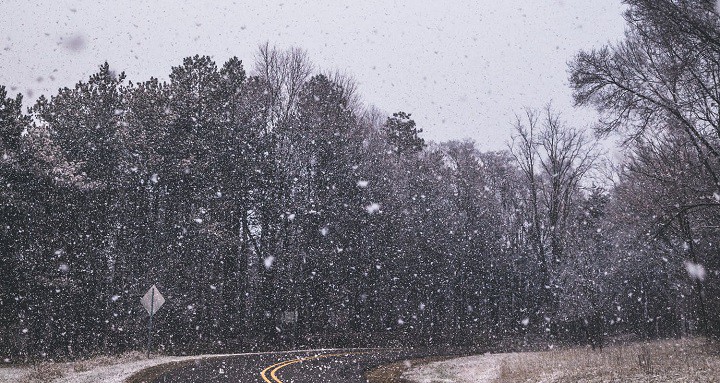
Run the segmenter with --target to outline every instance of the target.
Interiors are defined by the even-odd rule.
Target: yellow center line
[[[319,355],[312,357],[299,358],[295,358],[279,362],[265,368],[260,374],[263,380],[267,383],[283,383],[276,375],[279,370],[289,365],[306,361],[318,359],[327,357],[340,356],[347,356],[355,354],[363,354],[361,353],[338,353],[336,354],[327,354]],[[270,378],[267,377],[268,371],[269,371]]]

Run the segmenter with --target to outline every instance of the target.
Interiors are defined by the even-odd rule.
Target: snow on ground
[[[502,359],[511,354],[485,354],[459,358],[425,364],[411,368],[402,374],[402,378],[418,383],[489,383],[494,381],[500,377]]]
[[[159,357],[151,359],[140,360],[108,365],[96,366],[87,371],[79,372],[72,371],[63,377],[53,380],[53,383],[91,383],[95,382],[114,383],[121,383],[136,372],[146,368],[161,364],[172,362],[198,358],[190,355],[190,357]]]
[[[25,368],[0,368],[0,383],[16,383],[26,381],[26,376],[29,370]]]
[[[60,363],[43,363],[32,366],[22,367],[0,368],[0,383],[50,382],[57,383],[92,383],[96,382],[113,383],[121,383],[137,371],[160,364],[190,359],[201,358],[206,356],[172,357],[164,356],[147,359],[140,353],[131,353],[116,357],[99,357],[83,361]]]

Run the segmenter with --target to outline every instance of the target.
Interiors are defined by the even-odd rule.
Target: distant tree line
[[[604,337],[631,333],[645,338],[693,334],[720,335],[719,253],[720,225],[720,131],[719,127],[720,31],[714,1],[628,0],[626,41],[594,51],[579,53],[571,63],[571,82],[578,105],[595,105],[604,115],[597,131],[623,136],[625,160],[615,165],[604,164],[596,140],[549,108],[519,114],[508,151],[480,152],[472,142],[425,143],[411,115],[400,111],[388,117],[361,103],[353,82],[346,76],[315,71],[304,51],[260,46],[250,75],[236,57],[219,66],[208,56],[189,57],[171,71],[168,82],[155,79],[134,83],[104,64],[90,78],[22,110],[22,96],[13,97],[0,85],[0,357],[9,361],[76,357],[144,348],[148,316],[138,299],[155,283],[167,301],[156,317],[155,337],[158,348],[171,354],[319,346],[434,346],[475,344],[506,345],[508,341],[587,342],[601,347]],[[604,183],[592,183],[606,169],[612,169]]]

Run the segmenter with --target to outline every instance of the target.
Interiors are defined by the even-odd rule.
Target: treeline
[[[690,333],[719,334],[718,254],[720,145],[717,99],[720,54],[718,16],[710,1],[630,1],[626,42],[578,55],[570,66],[577,103],[596,105],[605,115],[599,129],[625,136],[627,158],[601,187],[591,185],[604,166],[595,139],[560,118],[552,109],[528,110],[517,119],[509,151],[482,153],[470,142],[425,143],[410,115],[399,111],[389,117],[362,105],[350,78],[316,72],[303,50],[260,47],[250,76],[236,57],[219,66],[209,57],[193,56],[172,69],[168,81],[131,82],[105,64],[87,80],[38,101],[24,114],[21,95],[13,98],[0,86],[0,218],[0,356],[11,361],[40,358],[66,358],[144,348],[148,316],[138,299],[155,283],[167,301],[156,317],[156,347],[174,353],[339,346],[504,344],[509,339],[555,342],[588,341],[597,347],[605,336],[630,333],[645,337],[679,336]]]

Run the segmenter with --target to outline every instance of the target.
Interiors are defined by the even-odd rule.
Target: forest
[[[552,108],[519,108],[506,151],[481,152],[473,141],[425,142],[421,123],[406,112],[384,113],[382,107],[366,105],[349,75],[317,70],[304,50],[261,45],[249,64],[234,57],[219,65],[209,56],[190,56],[171,69],[167,82],[154,78],[136,83],[104,62],[93,75],[23,109],[23,97],[0,87],[0,357],[6,361],[59,360],[145,348],[148,315],[138,300],[154,283],[167,301],[155,317],[154,338],[158,351],[177,354],[320,347],[505,345],[523,343],[589,343],[598,348],[610,337],[664,338],[692,335],[720,337],[720,19],[713,0],[627,0],[625,40],[576,54],[567,65],[576,106],[597,108],[602,119],[593,127],[579,126]],[[622,159],[609,162],[600,139],[620,140]]]

